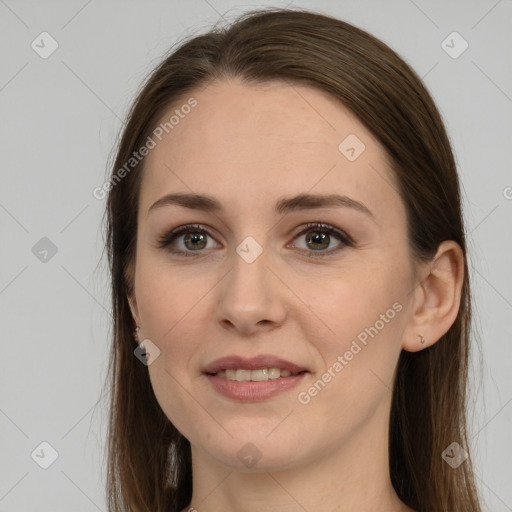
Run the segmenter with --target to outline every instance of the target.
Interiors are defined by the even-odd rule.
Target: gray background
[[[101,220],[106,201],[93,198],[92,190],[104,182],[108,159],[130,102],[139,84],[176,40],[208,28],[224,14],[229,19],[242,11],[266,5],[283,6],[288,2],[233,4],[230,0],[152,1],[122,1],[76,0],[65,2],[0,0],[0,120],[1,161],[0,218],[1,235],[0,302],[3,355],[0,365],[0,511],[105,511],[103,450],[106,431],[106,402],[102,392],[107,366],[110,303],[106,267],[102,254]],[[510,146],[512,129],[512,79],[510,55],[512,44],[512,4],[511,0],[451,1],[402,0],[386,1],[294,1],[293,5],[319,10],[356,24],[390,44],[423,77],[442,113],[454,145],[463,187],[475,300],[475,329],[480,341],[474,352],[470,428],[479,485],[490,511],[512,511],[512,380],[510,375],[512,294],[511,246],[512,182]],[[58,42],[58,49],[44,60],[30,45],[45,30]],[[46,470],[38,465],[51,462],[51,449],[39,444],[46,440],[59,456]],[[470,46],[455,58],[465,44],[458,36],[447,38],[455,30]]]

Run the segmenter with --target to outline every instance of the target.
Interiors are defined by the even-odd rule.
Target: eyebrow
[[[279,199],[276,203],[275,208],[275,212],[282,215],[294,211],[322,208],[337,207],[351,208],[367,215],[373,218],[372,212],[362,203],[344,195],[332,194],[313,194],[303,193],[292,197]],[[171,205],[175,205],[190,209],[208,212],[219,212],[223,209],[221,203],[216,199],[210,196],[206,195],[190,193],[172,193],[166,195],[159,199],[149,208],[148,213],[158,208]]]

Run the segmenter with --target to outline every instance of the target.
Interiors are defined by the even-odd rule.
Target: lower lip
[[[221,394],[229,398],[248,402],[265,400],[290,389],[298,385],[303,379],[307,372],[293,376],[285,377],[280,377],[276,379],[269,379],[265,381],[238,381],[207,374],[206,376],[216,391]]]

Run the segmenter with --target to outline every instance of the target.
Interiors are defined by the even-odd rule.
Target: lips
[[[245,370],[257,370],[267,368],[276,368],[288,371],[292,374],[296,374],[309,371],[307,369],[294,363],[275,356],[265,354],[249,358],[235,355],[224,357],[216,360],[210,363],[203,369],[203,373],[213,375],[220,371],[244,369]]]

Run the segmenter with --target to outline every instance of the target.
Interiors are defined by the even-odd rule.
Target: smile
[[[287,370],[281,370],[277,368],[250,370],[240,369],[222,370],[214,374],[207,374],[205,375],[214,390],[219,394],[230,399],[245,402],[257,402],[269,399],[279,394],[296,387],[305,377],[310,372],[304,371],[297,374],[292,374]],[[253,380],[253,372],[256,380]],[[276,376],[278,371],[280,376]],[[231,376],[231,378],[226,375],[226,373]],[[269,377],[269,373],[274,376]],[[270,372],[267,370],[275,370]]]
[[[233,369],[221,370],[213,375],[218,377],[225,378],[229,380],[244,381],[265,381],[273,379],[277,379],[281,377],[285,378],[286,377],[295,376],[302,372],[293,373],[286,369],[272,368],[251,369]]]

